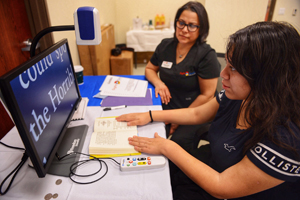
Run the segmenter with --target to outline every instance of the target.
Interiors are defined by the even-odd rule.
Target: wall
[[[126,43],[126,33],[132,25],[132,20],[138,16],[146,23],[151,19],[154,23],[155,14],[164,14],[166,19],[166,24],[169,24],[172,19],[173,21],[178,8],[187,2],[187,0],[112,0],[63,0],[65,1],[57,0],[46,0],[49,12],[49,17],[51,26],[66,25],[74,24],[73,13],[77,7],[88,6],[96,7],[100,14],[100,21],[101,25],[112,23],[114,25],[115,31],[115,44]],[[63,32],[53,32],[54,42],[56,42],[64,38],[68,38],[70,48],[74,65],[80,64],[78,52],[75,39],[75,31],[67,31]],[[204,5],[206,0],[197,0]]]
[[[298,0],[277,0],[276,3],[273,16],[273,21],[286,21],[292,24],[298,31],[300,34],[300,1]],[[281,8],[285,8],[285,13],[282,15],[279,14],[279,9]],[[295,16],[292,15],[294,9],[297,9],[297,12]]]
[[[143,21],[143,23],[148,23],[150,18],[154,23],[154,19],[157,14],[164,14],[166,21],[166,25],[170,25],[170,22],[174,22],[175,15],[179,7],[180,7],[189,1],[185,0],[130,0],[116,0],[116,25],[117,23],[116,30],[116,44],[121,43],[126,43],[126,32],[132,27],[133,21],[132,23],[133,18],[140,17]],[[205,0],[197,0],[204,5],[205,5]]]
[[[205,6],[209,15],[210,27],[210,32],[207,41],[216,51],[221,53],[225,53],[226,42],[229,35],[246,26],[254,23],[258,21],[264,21],[267,8],[268,0],[225,0],[207,0]]]
[[[76,8],[83,6],[91,6],[96,7],[99,11],[101,25],[110,23],[114,25],[115,31],[115,44],[126,43],[126,33],[132,25],[132,19],[138,16],[146,23],[151,19],[154,21],[156,14],[164,14],[168,25],[174,19],[177,9],[188,1],[186,0],[100,0],[46,0],[48,6],[50,22],[52,26],[63,25],[69,25],[74,24],[73,13]],[[209,16],[210,26],[210,32],[208,38],[208,43],[220,53],[225,53],[225,47],[228,36],[241,28],[259,21],[264,21],[267,8],[268,0],[197,0],[205,6]],[[292,23],[299,31],[300,15],[299,0],[277,0],[273,17],[274,20],[280,21],[284,20]],[[76,44],[74,31],[68,31],[66,32],[59,32],[53,33],[55,43],[63,38],[68,38],[70,45],[73,60],[74,64],[79,64],[79,58]],[[285,15],[277,15],[280,7],[285,7]],[[291,10],[294,8],[298,9],[296,17],[291,16]]]
[[[115,15],[115,0],[62,0],[64,1],[58,0],[46,0],[47,6],[48,6],[49,16],[51,26],[68,25],[74,25],[73,13],[78,7],[89,6],[97,8],[100,14],[100,21],[101,25],[110,24],[116,24]],[[64,38],[68,38],[71,53],[74,66],[75,65],[80,64],[79,56],[76,43],[75,35],[75,31],[64,31],[62,32],[53,32],[54,42],[58,42],[60,40]]]

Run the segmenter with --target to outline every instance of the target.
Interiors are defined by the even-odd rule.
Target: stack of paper
[[[100,93],[98,94],[105,96],[110,96],[129,97],[145,97],[148,85],[148,81],[121,77],[109,75],[107,75],[101,87],[100,88]]]

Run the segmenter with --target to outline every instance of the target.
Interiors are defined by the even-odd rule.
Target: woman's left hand
[[[178,127],[180,125],[178,124],[174,124],[172,123],[170,127],[170,130],[169,135],[172,135]]]
[[[154,133],[154,138],[150,138],[142,137],[135,136],[131,138],[128,138],[129,144],[134,146],[135,150],[138,150],[136,151],[152,154],[163,154],[163,149],[167,146],[166,144],[172,141],[163,138],[158,135],[158,133]]]

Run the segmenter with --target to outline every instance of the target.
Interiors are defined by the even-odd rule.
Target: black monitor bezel
[[[26,152],[30,159],[37,174],[39,178],[45,177],[58,148],[63,138],[74,113],[78,106],[82,98],[79,90],[78,83],[76,77],[73,63],[67,39],[63,39],[37,55],[0,77],[0,88],[8,108],[14,121],[16,127],[23,142]],[[47,162],[45,167],[40,159],[31,137],[21,113],[20,109],[12,89],[10,83],[10,81],[17,77],[20,74],[54,51],[60,47],[65,44],[68,51],[68,55],[70,59],[70,63],[72,66],[76,89],[77,90],[78,98],[65,123],[50,154]]]

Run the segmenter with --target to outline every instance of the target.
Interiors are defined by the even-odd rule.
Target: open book
[[[127,126],[127,122],[117,122],[114,117],[105,117],[101,118],[96,118],[94,125],[94,131],[92,134],[89,146],[89,154],[98,157],[111,157],[122,156],[137,155],[142,154],[135,150],[133,146],[128,143],[128,137],[132,137],[137,134],[137,126]]]

